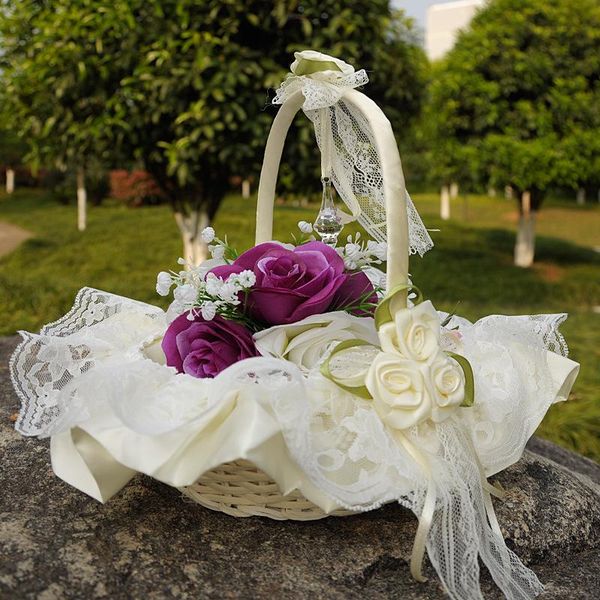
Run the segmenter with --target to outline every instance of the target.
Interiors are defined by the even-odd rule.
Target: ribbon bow
[[[317,110],[335,105],[341,98],[345,89],[352,89],[366,84],[369,80],[364,68],[356,72],[353,66],[341,60],[322,53],[310,50],[294,53],[295,60],[290,67],[291,72],[281,84],[276,93],[273,104],[281,104],[297,91],[301,90],[305,99],[303,105],[303,111]]]

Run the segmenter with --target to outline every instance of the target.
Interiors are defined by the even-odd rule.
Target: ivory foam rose
[[[380,342],[383,352],[396,353],[407,359],[418,361],[426,361],[439,350],[440,334],[440,320],[437,312],[430,301],[426,301],[409,309],[398,310],[392,322],[384,324],[379,331]]]
[[[396,354],[381,352],[373,360],[366,377],[365,384],[373,399],[375,409],[384,423],[393,429],[406,429],[423,421],[431,415],[432,403],[430,394],[421,370],[414,361],[403,359]]]
[[[293,324],[276,326],[254,334],[255,345],[262,355],[287,359],[307,371],[317,367],[332,348],[340,342],[353,339],[360,339],[374,345],[379,344],[374,325],[373,319],[368,317],[364,318],[354,316],[342,311],[338,311],[317,315],[313,315]]]
[[[433,401],[432,406],[432,419],[436,422],[440,422],[448,418],[463,401],[465,398],[465,379],[463,370],[453,359],[440,351],[433,361],[429,368],[431,393]]]
[[[464,374],[460,366],[443,352],[439,350],[429,361],[420,362],[403,358],[397,354],[381,352],[375,358],[366,376],[365,384],[374,401],[374,406],[382,421],[392,429],[406,429],[430,419],[436,423],[442,422],[451,416],[465,399],[465,381]]]

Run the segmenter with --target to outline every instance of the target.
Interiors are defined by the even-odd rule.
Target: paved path
[[[1,257],[13,251],[24,241],[34,235],[30,232],[17,226],[4,222],[0,222],[0,257]]]

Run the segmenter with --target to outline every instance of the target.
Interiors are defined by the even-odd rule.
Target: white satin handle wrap
[[[387,288],[390,290],[399,285],[408,283],[408,261],[409,253],[407,203],[404,177],[400,157],[390,122],[377,105],[365,95],[353,89],[345,89],[342,95],[344,101],[359,111],[367,120],[371,126],[377,151],[381,161],[388,236]],[[256,234],[256,244],[273,239],[273,213],[276,182],[286,136],[294,117],[303,105],[304,97],[301,91],[297,91],[284,102],[274,120],[267,140],[258,191]]]

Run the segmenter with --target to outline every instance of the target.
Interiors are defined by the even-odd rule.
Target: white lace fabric
[[[298,488],[328,512],[340,507],[363,512],[395,500],[421,517],[430,484],[435,484],[435,510],[426,543],[429,556],[451,598],[481,598],[478,560],[480,556],[508,598],[529,599],[542,589],[534,574],[525,568],[488,523],[480,467],[489,475],[518,461],[527,442],[551,403],[564,399],[576,371],[573,362],[553,352],[568,352],[558,328],[565,315],[522,317],[491,316],[474,324],[455,316],[442,336],[447,349],[463,353],[473,365],[476,392],[475,407],[458,409],[456,415],[440,424],[423,424],[408,431],[407,438],[425,456],[427,471],[395,440],[369,402],[345,391],[321,375],[318,367],[308,372],[285,360],[263,357],[238,362],[212,380],[201,380],[180,374],[151,357],[168,323],[162,309],[88,288],[81,291],[71,312],[36,335],[27,333],[11,360],[11,377],[23,404],[16,428],[25,435],[60,437],[78,429],[95,438],[112,458],[132,471],[141,471],[176,486],[193,484],[212,463],[199,464],[197,445],[206,431],[249,426],[246,419],[235,420],[236,410],[256,408],[252,431],[225,439],[245,438],[243,453],[232,441],[219,444],[215,460],[253,457],[258,465],[273,466],[271,441],[276,432],[283,436],[286,449],[277,468],[270,472],[282,489]]]
[[[281,104],[294,93],[301,90],[304,97],[303,110],[314,126],[317,143],[324,159],[325,167],[339,195],[352,214],[372,237],[380,242],[387,242],[385,201],[381,161],[370,124],[360,112],[342,99],[343,91],[365,85],[369,79],[363,69],[356,72],[327,79],[316,79],[312,76],[290,76],[281,84],[273,101],[274,104]],[[410,253],[422,256],[433,247],[433,242],[410,196],[406,191]]]
[[[38,335],[26,332],[19,332],[24,339],[11,357],[10,366],[12,383],[22,403],[15,429],[24,435],[46,437],[70,427],[80,410],[86,415],[88,408],[80,405],[76,411],[77,396],[71,392],[72,387],[78,384],[82,377],[104,362],[130,355],[135,347],[147,339],[164,333],[166,322],[162,309],[126,298],[84,287],[77,295],[73,308],[59,320],[43,327]]]

